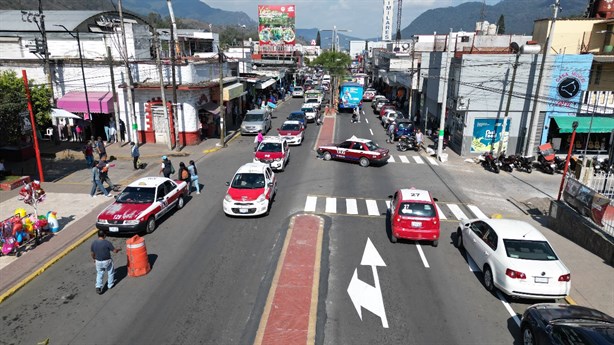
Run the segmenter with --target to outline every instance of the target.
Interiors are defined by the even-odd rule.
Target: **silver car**
[[[247,112],[242,122],[240,131],[242,135],[249,134],[256,134],[261,131],[265,134],[270,130],[271,126],[271,114],[268,110],[264,109],[255,109]]]

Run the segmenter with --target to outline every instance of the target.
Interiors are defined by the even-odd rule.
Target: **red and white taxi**
[[[277,182],[275,174],[267,164],[257,163],[247,163],[239,168],[235,174],[231,182],[226,183],[229,187],[223,202],[223,209],[225,214],[233,216],[254,216],[269,213],[271,205],[277,191]]]
[[[289,160],[290,154],[288,143],[284,137],[264,136],[262,141],[258,146],[253,161],[255,163],[260,162],[268,165],[273,169],[279,171],[283,171]]]
[[[399,189],[394,195],[388,196],[391,198],[390,209],[391,235],[391,242],[396,243],[398,238],[413,240],[420,240],[431,241],[433,246],[436,247],[440,236],[440,221],[438,211],[434,200],[428,191],[411,188],[412,189]]]
[[[143,231],[150,233],[155,230],[157,220],[174,208],[181,209],[184,205],[186,196],[188,192],[188,185],[183,181],[175,181],[165,177],[144,177],[131,183],[117,196],[115,202],[103,210],[97,217],[96,227],[108,233],[139,233]]]
[[[299,121],[285,121],[280,128],[277,129],[278,133],[279,133],[279,137],[283,138],[287,141],[289,145],[300,145],[304,138],[304,131],[305,129],[303,124]]]
[[[362,100],[365,101],[372,101],[376,95],[376,90],[371,88],[367,88],[363,94],[363,96]]]
[[[358,162],[361,166],[366,167],[373,163],[385,163],[390,158],[388,149],[382,148],[376,143],[369,139],[363,139],[353,136],[340,144],[329,144],[318,147],[317,152],[324,160],[338,159],[353,162]]]

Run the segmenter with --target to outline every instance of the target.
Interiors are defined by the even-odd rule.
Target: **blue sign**
[[[363,95],[363,88],[360,84],[354,83],[345,83],[340,86],[339,103],[339,108],[341,109],[345,108],[352,109],[360,105]]]
[[[503,119],[486,118],[484,119],[475,119],[474,124],[472,142],[470,152],[475,153],[479,153],[493,151],[498,151],[499,145],[503,144],[501,139],[502,137],[502,133]],[[509,137],[509,131],[511,119],[508,119],[505,130]],[[506,150],[507,141],[502,149],[502,150]]]

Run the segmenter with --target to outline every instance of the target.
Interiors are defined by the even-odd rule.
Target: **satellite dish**
[[[402,46],[403,49],[406,50],[410,47],[409,43],[404,43]]]

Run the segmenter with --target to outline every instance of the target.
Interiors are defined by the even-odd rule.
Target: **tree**
[[[349,74],[348,70],[351,64],[351,59],[349,55],[345,53],[341,52],[325,51],[310,63],[311,66],[321,66],[324,70],[328,71],[332,75],[341,78]]]
[[[5,71],[0,74],[0,128],[3,129],[4,135],[0,140],[4,144],[16,145],[20,143],[22,135],[22,124],[19,118],[20,114],[27,114],[27,100],[23,80],[17,76],[16,72],[12,71]],[[37,127],[43,128],[49,124],[50,120],[52,91],[45,84],[37,85],[34,80],[29,80],[32,103]]]
[[[505,23],[504,16],[505,15],[501,14],[496,24],[497,26],[497,34],[501,35],[505,34]]]
[[[316,41],[316,46],[320,46],[321,44],[321,40],[320,31],[317,32]]]

